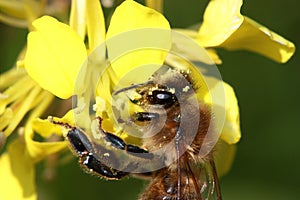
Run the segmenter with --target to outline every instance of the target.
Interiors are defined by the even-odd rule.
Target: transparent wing
[[[182,176],[184,177],[184,178],[182,182],[184,181],[189,184],[182,185],[185,187],[181,189],[183,194],[185,194],[188,190],[196,196],[197,197],[193,199],[206,200],[220,200],[222,199],[221,194],[218,177],[216,171],[215,165],[213,159],[209,159],[201,163],[199,162],[195,162],[195,160],[190,160],[186,162],[185,163],[185,168],[186,174]]]

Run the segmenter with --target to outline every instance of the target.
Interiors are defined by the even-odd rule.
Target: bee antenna
[[[111,95],[118,95],[118,94],[126,91],[132,89],[140,87],[148,84],[152,84],[154,82],[152,81],[148,81],[143,83],[138,84],[134,84],[130,86],[123,88],[112,93],[114,94]]]

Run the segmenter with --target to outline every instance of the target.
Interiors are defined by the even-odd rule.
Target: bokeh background
[[[219,51],[223,63],[219,68],[224,80],[231,84],[234,88],[239,101],[241,116],[242,139],[238,145],[238,149],[235,161],[230,172],[221,179],[222,192],[225,200],[296,200],[300,199],[300,116],[300,55],[297,51],[292,59],[284,65],[276,63],[256,54],[242,51],[229,52],[224,50]],[[131,178],[119,181],[103,181],[96,177],[88,175],[82,172],[75,158],[69,162],[57,165],[56,176],[51,180],[45,180],[44,175],[45,163],[41,163],[38,167],[37,181],[40,200],[61,200],[70,199],[74,200],[91,199],[118,199],[131,200],[136,199],[138,194],[142,191],[146,184],[144,181]],[[253,0],[244,2],[242,13],[252,18],[295,43],[296,47],[300,47],[300,2],[296,0],[275,1],[271,0]],[[201,22],[204,8],[208,1],[198,0],[166,0],[164,13],[173,27],[186,27]],[[12,28],[0,23],[0,68],[2,72],[13,65],[17,55],[26,42],[26,30]],[[112,10],[106,10],[105,12],[108,16]]]

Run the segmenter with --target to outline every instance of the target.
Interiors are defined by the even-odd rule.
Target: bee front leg
[[[150,153],[146,150],[137,146],[129,144],[127,144],[119,137],[111,133],[105,131],[102,127],[102,118],[98,117],[99,124],[99,128],[100,132],[104,135],[104,139],[108,142],[110,142],[112,146],[118,149],[127,151],[129,153],[135,156],[144,158],[148,159],[152,159],[153,158],[153,154]]]
[[[94,155],[94,145],[90,142],[85,133],[81,130],[75,127],[74,127],[68,132],[67,137],[67,139],[69,142],[74,152],[79,158],[79,162],[81,165],[87,172],[92,173],[109,180],[116,180],[120,179],[125,176],[128,175],[128,172],[125,172],[114,169],[113,168],[106,165],[102,162],[97,159]]]
[[[106,165],[97,159],[94,154],[95,150],[93,149],[95,148],[84,131],[79,128],[70,125],[66,123],[60,122],[58,122],[54,121],[51,117],[50,121],[54,124],[56,124],[64,127],[68,129],[68,134],[67,132],[66,138],[69,142],[70,148],[77,157],[79,157],[79,162],[82,168],[89,173],[92,173],[109,180],[117,180],[129,174],[128,172],[125,172],[114,169],[113,168]]]
[[[84,155],[80,156],[79,164],[80,162],[82,166],[87,169],[88,173],[89,172],[95,173],[108,180],[118,180],[129,174],[128,172],[125,172],[117,170],[106,165],[101,162],[96,158],[95,158],[93,154],[91,153],[86,152]]]

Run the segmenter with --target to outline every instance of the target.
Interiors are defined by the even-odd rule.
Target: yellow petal
[[[0,8],[1,12],[0,13],[4,13],[4,14],[13,18],[29,20],[29,18],[33,16],[33,15],[37,16],[41,14],[44,9],[46,5],[45,1],[43,0],[37,1],[33,0],[15,1],[4,0],[0,0]]]
[[[52,125],[54,124],[50,121],[59,122],[60,122],[68,124],[72,126],[75,126],[75,114],[73,109],[71,110],[69,110],[62,118],[56,117],[48,117],[50,118],[44,121],[46,121],[51,122],[52,124]],[[56,124],[55,126],[57,127]],[[43,121],[45,120],[41,120]]]
[[[30,89],[25,97],[23,93],[23,95],[13,101],[9,108],[11,109],[13,116],[12,116],[14,120],[10,121],[10,122],[6,128],[5,127],[4,133],[8,136],[12,133],[24,117],[34,106],[34,101],[38,98],[41,91],[40,87],[36,85],[32,88],[30,88],[31,90]],[[25,82],[29,84],[25,86],[29,86],[31,83],[29,77],[25,77]],[[2,102],[0,100],[0,107]],[[10,115],[6,116],[9,117],[9,116]],[[19,87],[20,89],[20,84]]]
[[[10,144],[8,148],[8,152],[2,154],[0,158],[0,164],[1,168],[0,173],[0,186],[1,190],[0,195],[0,199],[11,200],[37,200],[37,195],[35,185],[35,174],[34,165],[31,159],[28,155],[25,146],[23,142],[17,139]]]
[[[221,139],[222,139],[229,144],[233,144],[237,143],[240,139],[241,137],[240,124],[239,109],[237,99],[234,92],[233,88],[229,85],[225,83],[224,86],[226,98],[225,107],[226,112],[226,116],[224,126],[221,135]]]
[[[225,103],[223,98],[221,97],[218,99],[214,98],[213,104],[214,108],[213,111],[216,116],[215,115],[215,120],[216,128],[219,129],[219,126],[222,126],[220,138],[222,139],[229,144],[234,144],[238,142],[240,140],[241,136],[240,126],[239,113],[239,109],[236,96],[235,95],[234,91],[231,86],[224,82],[220,81],[218,81],[214,88],[209,92],[212,93],[217,93],[213,90],[218,90],[216,89],[222,87],[224,88],[225,96]],[[212,104],[210,97],[210,94],[207,94],[204,98],[205,103],[210,104]],[[223,123],[222,118],[223,112],[221,111],[225,110],[225,120]]]
[[[70,14],[69,23],[70,27],[72,27],[82,39],[83,41],[86,35],[86,17],[85,19],[87,2],[85,1],[77,0],[73,0],[71,4]]]
[[[38,0],[40,1],[32,0],[13,1],[5,0],[0,0],[0,21],[8,24],[9,25],[22,28],[31,28],[31,22],[39,16],[40,16],[45,9],[46,5],[47,5],[45,1],[46,0]]]
[[[114,119],[112,108],[112,96],[113,88],[115,84],[117,81],[114,72],[110,66],[101,76],[101,79],[100,79],[96,88],[96,102],[93,106],[93,110],[96,112],[96,116],[101,116],[103,119],[103,127],[106,131],[115,132],[114,127],[113,119]]]
[[[0,0],[0,8],[1,12],[5,13],[5,14],[10,16],[13,17],[21,19],[26,19],[26,14],[24,8],[24,6],[22,1],[16,1]]]
[[[9,87],[15,83],[20,79],[26,74],[26,71],[24,69],[12,68],[11,69],[5,72],[0,74],[0,89],[2,93],[7,87]]]
[[[180,44],[181,43],[183,38],[185,38],[183,41],[188,41],[185,37],[179,37],[182,39],[176,45],[179,46],[177,54],[179,51],[180,53],[180,55],[184,55],[188,60],[193,61],[197,61],[204,62],[208,64],[222,64],[222,61],[215,50],[213,49],[206,49],[206,53],[208,54],[210,59],[205,59],[203,58],[205,57],[200,54],[196,54],[200,51],[199,50],[193,51],[195,50],[191,49],[191,45]],[[178,34],[182,34],[185,36],[189,38],[197,43],[197,38],[198,32],[194,30],[190,29],[173,29],[171,30],[180,33]],[[189,54],[182,52],[182,46],[186,51],[187,49]],[[196,48],[198,49],[201,47],[199,46]],[[213,63],[211,62],[212,60],[213,62]]]
[[[57,126],[52,123],[47,119],[45,120],[37,118],[32,121],[32,126],[33,130],[36,130],[39,134],[41,136],[45,138],[47,138],[51,136],[51,135],[55,133],[55,134],[60,135],[62,134],[61,129],[61,128]]]
[[[12,120],[16,120],[14,118],[14,114],[12,109],[10,108],[6,108],[8,109],[4,109],[3,113],[0,114],[0,130],[1,134],[2,134],[6,137],[8,137],[11,133],[11,131],[7,132],[8,131],[3,132],[3,130],[4,130],[9,126],[12,121]],[[13,130],[15,127],[15,126],[11,129]],[[17,123],[18,125],[18,122]]]
[[[210,47],[217,46],[224,42],[228,38],[237,30],[242,23],[244,18],[240,13],[240,11],[243,1],[241,0],[211,0],[208,5],[205,11],[202,24],[199,30],[198,40],[201,45],[205,47]]]
[[[224,140],[219,140],[216,146],[216,150],[213,155],[214,155],[215,162],[217,170],[218,175],[219,177],[225,175],[230,169],[233,163],[236,151],[236,145],[231,145],[226,142],[222,141]]]
[[[0,20],[1,22],[13,27],[24,28],[28,28],[28,23],[27,21],[23,19],[19,19],[4,15],[0,13]]]
[[[83,104],[82,103],[78,103],[79,106],[75,108],[68,111],[62,118],[54,117],[50,116],[47,120],[43,120],[46,126],[47,123],[51,123],[51,126],[55,126],[55,129],[53,129],[59,132],[54,132],[58,135],[64,134],[63,136],[65,136],[67,133],[67,129],[64,127],[60,125],[55,124],[55,122],[60,122],[74,127],[76,126],[81,128],[85,130],[88,130],[90,127],[91,120],[90,119],[89,113],[85,113],[85,108]],[[41,132],[43,130],[41,126],[40,128],[39,128]],[[83,101],[83,99],[79,99],[78,101]],[[65,131],[66,129],[66,133]]]
[[[175,28],[176,29],[172,28],[172,30],[173,30],[180,33],[193,39],[197,39],[198,33],[196,30],[191,29],[187,29]]]
[[[36,30],[28,34],[28,45],[24,63],[26,69],[31,77],[43,88],[57,96],[65,99],[70,97],[73,93],[76,79],[79,71],[86,57],[86,50],[83,42],[76,32],[66,25],[49,16],[44,16],[34,21],[33,25]]]
[[[107,35],[108,39],[114,35],[118,34],[135,29],[142,28],[158,28],[170,30],[170,26],[168,22],[163,15],[159,13],[154,10],[144,6],[132,0],[127,0],[121,4],[115,11],[112,17]]]
[[[43,123],[39,122],[33,126],[36,129],[32,129],[31,123],[30,122],[26,125],[25,130],[25,138],[29,155],[32,159],[34,163],[35,163],[43,159],[49,155],[60,151],[66,148],[66,142],[64,141],[50,142],[39,142],[34,140],[34,132],[38,133],[42,135],[49,135],[52,133],[48,131],[51,130],[53,131],[52,135],[53,134],[61,135],[61,131],[57,132],[58,130],[55,126],[49,122],[45,122]],[[51,128],[47,127],[49,126],[53,126]]]
[[[127,79],[140,79],[136,81],[145,80],[162,65],[166,57],[171,44],[170,35],[171,37],[170,27],[168,22],[163,15],[152,9],[143,6],[131,0],[125,0],[115,11],[111,19],[107,34],[107,44],[109,60],[111,61],[113,69],[118,77],[123,77],[126,73],[139,67],[143,66],[142,71],[136,71],[131,74],[135,77],[127,77]],[[139,74],[139,76],[135,75]]]
[[[222,64],[222,60],[221,59],[217,53],[218,52],[213,49],[206,49],[207,52],[209,56],[215,63],[215,64],[219,65]]]
[[[89,43],[89,48],[91,51],[93,50],[99,45],[104,42],[105,38],[106,29],[105,28],[105,21],[101,5],[99,0],[90,0],[88,4],[87,5],[86,17],[87,21],[87,27]],[[101,57],[105,57],[104,53]]]
[[[245,19],[243,23],[238,30],[229,37],[222,45],[220,46],[230,50],[235,50],[240,49],[252,51],[263,55],[275,61],[283,63],[288,61],[295,51],[295,47],[294,44],[275,33],[265,27],[261,25],[249,18],[245,17]]]
[[[100,79],[96,88],[96,97],[97,95],[96,102],[96,106],[94,110],[99,114],[106,111],[111,108],[109,108],[111,104],[112,90],[114,82],[111,79],[111,75],[110,77],[112,71],[111,68],[110,69],[106,71],[101,75],[101,79]],[[97,115],[99,116],[101,115]]]

